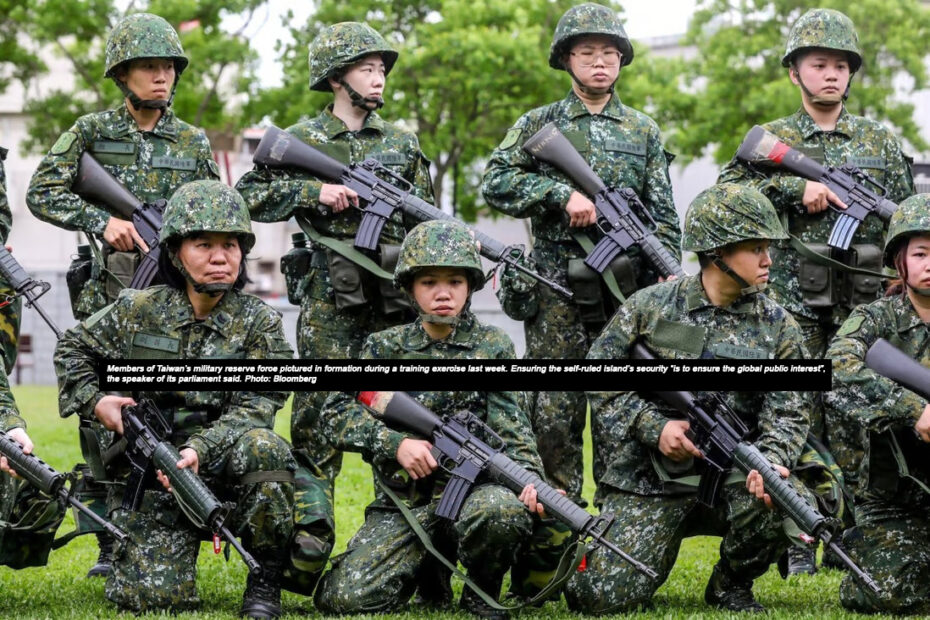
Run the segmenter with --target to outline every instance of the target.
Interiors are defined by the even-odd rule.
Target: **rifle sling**
[[[458,569],[457,564],[450,561],[439,551],[433,545],[429,534],[424,529],[406,505],[389,486],[379,473],[377,477],[378,485],[388,496],[397,507],[417,537],[427,550],[459,579],[472,589],[484,602],[494,609],[506,611],[516,610],[545,600],[560,588],[570,578],[583,557],[594,545],[584,546],[577,540],[570,544],[561,557],[555,574],[546,586],[530,599],[511,606],[502,605],[494,598],[480,588],[462,572]]]
[[[793,234],[788,233],[790,238],[790,244],[793,249],[813,263],[838,271],[855,275],[862,275],[876,277],[880,279],[885,279],[888,277],[883,273],[861,268],[851,266],[818,253],[809,248],[806,244]]]
[[[333,251],[351,261],[379,278],[393,282],[393,274],[389,273],[367,256],[347,243],[331,237],[325,236],[316,231],[308,219],[301,215],[295,215],[295,219],[301,229],[311,241]]]
[[[106,268],[106,264],[101,249],[97,246],[97,242],[93,235],[89,233],[84,233],[87,239],[93,255],[102,273],[106,276],[113,279],[121,289],[126,287],[120,279]]]
[[[617,280],[609,266],[599,275],[601,275],[609,290],[621,305],[624,303],[626,298],[620,290]],[[579,243],[586,254],[590,255],[594,248],[594,244],[586,234],[577,230],[571,230],[572,237]]]

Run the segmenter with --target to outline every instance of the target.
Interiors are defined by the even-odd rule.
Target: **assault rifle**
[[[59,472],[34,455],[25,453],[21,445],[5,432],[0,431],[0,453],[7,458],[9,466],[20,476],[43,493],[51,497],[57,497],[59,501],[68,503],[98,524],[117,540],[122,541],[128,536],[123,531],[98,515],[72,495],[71,491],[66,486],[66,482],[74,480],[69,475]]]
[[[27,274],[20,264],[4,246],[0,243],[0,272],[13,288],[17,296],[25,297],[27,306],[35,309],[60,340],[63,333],[51,318],[37,302],[40,297],[50,290],[51,286],[48,282],[36,280]],[[7,303],[13,300],[7,298]]]
[[[122,411],[123,435],[127,442],[126,454],[131,466],[131,473],[127,484],[122,507],[128,510],[137,510],[142,499],[145,489],[155,482],[155,470],[159,470],[169,479],[175,497],[182,510],[197,527],[213,532],[215,537],[221,534],[239,553],[252,574],[260,574],[261,566],[226,527],[225,522],[234,507],[233,503],[221,503],[198,475],[190,468],[178,469],[177,464],[181,457],[177,449],[167,440],[171,434],[171,427],[159,410],[150,400],[142,399],[137,405],[124,407]]]
[[[826,167],[779,140],[777,136],[757,125],[747,133],[735,156],[741,161],[750,165],[764,164],[780,166],[801,177],[824,184],[848,206],[845,210],[831,204],[830,208],[839,214],[827,243],[832,247],[842,250],[847,250],[859,225],[868,215],[874,214],[887,223],[897,208],[897,204],[885,198],[887,190],[872,177],[857,167],[848,163],[838,167]],[[874,187],[877,191],[869,188],[866,184]]]
[[[606,539],[606,535],[614,520],[613,514],[594,516],[575,504],[535,474],[525,469],[502,452],[503,440],[480,419],[467,412],[441,418],[404,392],[359,392],[357,398],[379,418],[392,427],[408,430],[430,439],[434,446],[433,452],[443,467],[450,470],[451,476],[436,510],[437,516],[450,519],[457,518],[462,505],[479,475],[485,473],[493,480],[519,494],[527,484],[533,484],[537,492],[538,501],[544,505],[546,512],[564,523],[583,538],[590,538],[598,545],[610,550],[632,565],[640,572],[652,578],[657,578],[655,571],[637,560]],[[496,442],[498,447],[492,447],[475,435],[476,431]]]
[[[129,285],[133,289],[144,289],[150,285],[157,272],[161,248],[159,242],[164,209],[167,203],[166,199],[159,199],[151,203],[142,202],[114,177],[88,153],[84,152],[80,158],[77,178],[72,187],[74,193],[91,202],[108,206],[131,221],[136,230],[145,242],[149,249],[148,253],[144,255]]]
[[[744,439],[749,429],[718,394],[700,397],[686,391],[652,391],[651,393],[686,416],[690,427],[686,434],[703,455],[703,461],[707,468],[700,481],[698,496],[700,503],[713,507],[725,477],[733,464],[746,475],[754,469],[761,474],[765,490],[775,505],[788,515],[804,532],[817,538],[833,551],[861,582],[877,594],[881,593],[879,586],[870,575],[861,569],[833,540],[835,524],[807,501],[779,472],[758,448]],[[633,359],[656,359],[652,352],[638,341],[631,350]]]
[[[524,151],[539,160],[551,164],[564,173],[593,200],[597,214],[596,225],[604,234],[585,259],[585,264],[599,273],[603,272],[618,255],[636,244],[647,258],[663,277],[674,275],[680,277],[685,275],[680,265],[655,236],[656,223],[632,188],[617,189],[608,187],[592,169],[553,122],[549,122],[523,144]],[[631,207],[647,218],[649,222],[648,227]]]
[[[879,338],[868,350],[864,361],[867,367],[879,374],[897,383],[925,399],[930,400],[930,370],[897,348],[885,339]]]
[[[464,223],[412,194],[412,184],[384,166],[377,159],[368,159],[359,164],[347,166],[323,153],[292,135],[275,127],[268,127],[253,156],[253,162],[273,168],[292,167],[308,172],[316,177],[340,183],[356,192],[364,205],[362,217],[354,242],[355,247],[367,250],[375,250],[384,225],[398,209],[415,221],[446,220]],[[519,260],[526,250],[520,245],[508,246],[469,226],[480,246],[480,254],[492,261],[509,265],[539,281],[570,300],[573,293],[559,284],[525,267]]]

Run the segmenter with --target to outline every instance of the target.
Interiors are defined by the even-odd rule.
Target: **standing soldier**
[[[633,61],[633,48],[616,13],[605,7],[591,2],[568,9],[556,27],[549,58],[550,67],[570,73],[573,87],[565,99],[522,115],[492,155],[483,180],[482,191],[489,205],[511,216],[531,218],[534,241],[532,256],[542,274],[574,289],[575,301],[567,301],[545,287],[538,287],[535,315],[514,317],[524,319],[528,358],[582,358],[612,312],[612,300],[606,299],[598,274],[583,264],[585,248],[600,239],[593,202],[557,170],[530,157],[520,146],[544,125],[552,120],[608,186],[633,188],[658,224],[657,237],[676,259],[680,259],[680,229],[672,198],[668,167],[671,155],[662,148],[658,127],[651,118],[622,104],[613,89],[621,68]],[[554,486],[565,489],[573,500],[580,503],[583,474],[582,449],[587,401],[580,392],[537,392],[530,412],[547,478]],[[658,275],[633,247],[627,256],[622,256],[605,273],[615,274],[624,295],[657,281]],[[596,477],[602,464],[595,460]]]
[[[825,185],[780,171],[751,169],[734,158],[721,173],[719,181],[746,183],[769,197],[783,219],[792,238],[772,244],[771,297],[793,314],[801,327],[809,354],[817,359],[824,356],[829,341],[854,306],[872,301],[880,295],[881,280],[877,275],[853,274],[848,269],[858,267],[877,272],[881,270],[881,246],[885,227],[877,217],[868,217],[859,227],[849,253],[830,249],[826,242],[838,216],[829,206],[846,207]],[[851,79],[863,63],[855,26],[845,14],[829,9],[812,9],[799,18],[790,31],[782,63],[801,94],[801,108],[793,115],[762,125],[784,142],[827,167],[849,164],[859,167],[886,188],[888,199],[898,203],[915,192],[910,165],[893,133],[878,122],[849,114],[843,103],[849,93]],[[856,466],[855,440],[839,428],[825,429],[819,401],[812,411],[811,431],[817,439],[826,436],[830,449],[851,485],[855,486]],[[790,553],[790,573],[815,572],[813,550],[804,557],[794,548]]]
[[[0,349],[6,374],[12,373],[16,360],[21,314],[21,298],[15,297],[15,293],[5,279],[0,278]],[[12,214],[7,197],[5,171],[3,163],[8,153],[7,149],[0,147],[0,242],[5,243],[8,238],[12,224]]]
[[[199,179],[219,179],[219,172],[204,132],[178,119],[170,108],[178,81],[188,63],[175,30],[162,17],[139,12],[119,21],[106,43],[106,76],[114,81],[125,96],[123,104],[112,110],[83,116],[57,140],[34,173],[25,199],[34,216],[60,227],[84,232],[94,252],[93,268],[82,270],[90,279],[71,282],[74,318],[84,319],[113,301],[131,279],[142,252],[149,250],[132,224],[122,215],[87,202],[72,191],[82,153],[88,152],[141,201],[167,200],[182,184]],[[109,444],[109,434],[102,431],[100,426],[88,419],[81,422],[81,450],[95,479],[101,480],[104,473],[100,447]],[[100,557],[88,576],[106,575],[109,570],[111,539],[99,533]],[[102,252],[97,250],[98,239],[103,238]],[[100,494],[99,485],[88,492]]]
[[[276,170],[259,166],[242,177],[237,185],[248,204],[253,220],[265,222],[283,221],[293,216],[312,242],[312,255],[303,272],[290,275],[300,289],[289,291],[289,297],[300,299],[297,339],[299,357],[311,359],[357,358],[366,336],[409,319],[409,304],[391,287],[391,272],[405,231],[399,212],[386,222],[382,233],[380,255],[357,251],[352,243],[361,219],[357,193],[343,185],[324,182],[298,169]],[[412,184],[414,194],[426,200],[433,199],[428,162],[420,150],[416,136],[383,120],[376,111],[383,106],[386,78],[399,56],[378,33],[365,23],[343,22],[324,28],[309,47],[310,90],[333,92],[333,101],[316,118],[288,127],[287,132],[345,164],[359,163],[373,157]],[[334,480],[341,468],[342,454],[321,443],[317,420],[326,392],[295,393],[290,435],[303,466],[298,478],[294,565],[302,570],[303,585],[288,584],[297,591],[312,592],[316,574],[324,568],[334,538],[332,496]]]

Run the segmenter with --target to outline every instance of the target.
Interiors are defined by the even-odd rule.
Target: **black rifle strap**
[[[530,599],[511,606],[502,605],[493,597],[480,588],[462,572],[458,569],[457,564],[451,562],[433,545],[429,534],[420,524],[416,518],[400,497],[393,491],[379,473],[377,479],[378,484],[397,507],[417,537],[427,550],[459,579],[472,589],[484,602],[494,609],[506,611],[516,610],[546,600],[570,578],[583,557],[593,546],[585,547],[577,539],[568,547],[560,559],[558,567],[554,576],[542,590]]]

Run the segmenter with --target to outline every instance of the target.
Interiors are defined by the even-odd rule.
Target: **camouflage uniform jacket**
[[[73,192],[71,188],[77,177],[78,163],[83,152],[88,151],[118,180],[141,201],[146,202],[169,198],[178,187],[191,181],[205,179],[219,179],[219,170],[213,158],[209,142],[204,132],[178,119],[169,108],[151,131],[141,131],[124,104],[115,109],[83,116],[61,136],[42,161],[33,176],[26,197],[29,208],[37,218],[68,230],[77,230],[101,236],[111,216],[128,219],[124,216],[87,202]]]
[[[723,358],[803,359],[805,355],[800,329],[790,314],[763,294],[740,298],[728,307],[716,307],[709,300],[702,286],[700,276],[696,275],[652,286],[637,292],[620,308],[592,346],[587,359],[629,359],[632,344],[641,337],[658,358],[675,359]],[[664,403],[641,396],[639,392],[588,392],[595,446],[604,453],[605,472],[596,482],[602,495],[602,485],[642,495],[662,495],[666,492],[651,462],[650,451],[656,451],[661,432],[669,419],[682,419],[682,415]],[[798,392],[727,392],[720,394],[751,430],[750,438],[773,463],[792,468],[802,450],[809,426],[809,412]]]
[[[412,505],[424,505],[443,488],[448,476],[441,470],[415,484],[397,462],[396,454],[402,440],[409,437],[423,438],[390,429],[345,392],[332,392],[326,402],[322,416],[326,421],[321,427],[327,441],[340,450],[360,453],[384,479],[392,482],[392,488],[406,487],[402,493]],[[446,339],[434,340],[425,332],[419,320],[369,335],[361,355],[362,359],[389,359],[412,360],[437,359],[514,359],[515,355],[513,344],[503,331],[496,327],[481,325],[470,312],[466,311],[452,333]],[[509,391],[458,391],[454,392],[420,392],[410,393],[422,404],[440,416],[469,411],[487,423],[503,440],[505,453],[517,463],[538,474],[542,471],[531,426],[526,414],[523,393]],[[376,484],[377,495],[373,506],[392,507],[392,503]],[[428,382],[430,376],[424,375],[424,382]]]
[[[629,187],[635,191],[657,223],[657,237],[680,262],[680,227],[672,195],[668,166],[672,156],[663,149],[659,129],[655,122],[645,114],[624,105],[615,93],[600,114],[591,114],[572,90],[565,99],[533,110],[519,118],[492,155],[485,172],[482,187],[483,196],[491,206],[511,216],[530,219],[534,239],[575,245],[564,209],[573,191],[580,191],[566,176],[550,165],[536,160],[522,149],[523,143],[550,121],[554,122],[607,186],[619,189]],[[601,236],[595,226],[584,230],[596,242]]]
[[[6,373],[0,373],[0,431],[8,431],[17,428],[26,428],[26,424],[24,419],[20,415],[12,394],[10,390],[8,379]]]
[[[386,167],[412,184],[413,193],[424,200],[431,201],[433,196],[428,162],[420,150],[416,136],[385,121],[375,112],[369,113],[360,131],[350,131],[343,121],[334,115],[330,104],[315,118],[289,127],[286,131],[329,156],[345,164],[359,163],[369,158],[377,159]],[[295,168],[284,170],[259,166],[244,175],[236,185],[249,206],[253,220],[264,222],[284,221],[298,213],[307,217],[319,233],[342,239],[353,239],[361,220],[361,213],[356,209],[349,209],[334,215],[329,207],[318,202],[322,182],[308,173]],[[405,234],[400,212],[396,212],[386,224],[382,233],[382,242],[400,244]]]
[[[803,108],[791,116],[763,125],[787,144],[826,166],[838,167],[847,163],[855,165],[874,178],[887,189],[889,199],[897,203],[915,193],[910,165],[893,133],[880,123],[850,114],[844,107],[833,131],[822,131]],[[831,209],[811,215],[801,203],[807,180],[782,171],[772,172],[755,171],[734,159],[721,172],[718,182],[736,182],[750,185],[768,197],[787,223],[786,229],[805,243],[826,243],[838,214]],[[772,298],[792,313],[814,319],[819,315],[803,304],[799,280],[800,257],[787,240],[774,242],[771,247],[772,264],[769,290]],[[853,244],[883,245],[884,225],[878,217],[868,217],[860,225],[853,239]],[[834,310],[833,323],[838,326],[848,313],[848,309],[837,306]]]
[[[197,321],[186,293],[166,286],[155,286],[142,291],[123,289],[117,301],[66,332],[56,348],[55,361],[60,391],[60,413],[63,418],[75,413],[85,419],[94,420],[94,406],[104,394],[99,388],[94,365],[102,360],[187,359],[289,359],[293,353],[284,335],[281,316],[257,297],[236,292],[227,292],[205,320]],[[284,405],[289,392],[262,392],[161,391],[135,393],[134,398],[150,398],[175,425],[175,431],[191,435],[183,444],[195,450],[204,464],[223,455],[243,433],[255,428],[273,429],[275,413]]]
[[[833,360],[833,391],[824,393],[829,423],[858,429],[861,441],[865,438],[865,433],[879,433],[889,430],[904,430],[908,433],[920,417],[927,403],[924,398],[869,369],[864,362],[867,351],[879,338],[884,338],[925,366],[930,366],[930,328],[920,318],[909,299],[900,295],[893,295],[856,308],[839,329],[827,353],[827,357]],[[860,464],[858,493],[862,495],[870,495],[869,458],[864,458]],[[923,478],[925,482],[930,482],[930,468],[923,467],[923,472],[911,471]]]
[[[8,152],[6,148],[0,148],[0,240],[4,241],[8,238],[12,224],[12,215],[7,195],[4,162]]]

